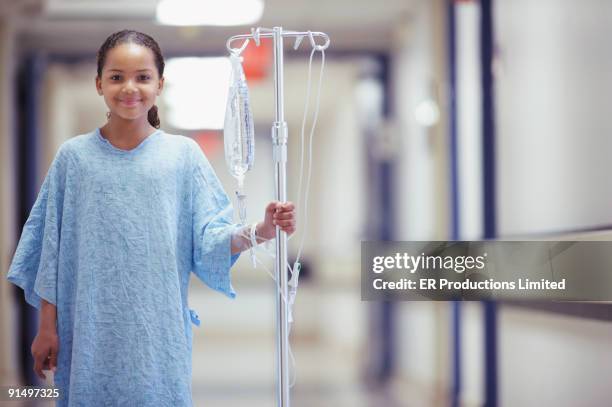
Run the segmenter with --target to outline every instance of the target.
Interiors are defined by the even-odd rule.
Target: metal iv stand
[[[283,38],[288,37],[296,38],[293,49],[297,49],[304,38],[309,38],[312,47],[317,50],[323,50],[329,47],[330,41],[328,34],[320,32],[306,32],[286,31],[281,27],[276,27],[272,29],[259,27],[251,30],[251,34],[231,36],[225,44],[230,53],[241,53],[246,47],[251,39],[259,46],[261,38],[273,38],[274,48],[274,77],[275,99],[275,120],[272,126],[273,156],[275,164],[275,196],[277,201],[286,203],[286,172],[288,131],[284,116],[283,53]],[[287,235],[276,226],[276,255],[275,272],[277,284],[276,306],[277,314],[277,407],[290,407],[289,374],[288,364],[289,356],[288,304],[284,299],[288,298],[287,251]],[[245,40],[240,48],[231,48],[232,42],[240,39]],[[316,45],[315,37],[325,39],[324,45]]]

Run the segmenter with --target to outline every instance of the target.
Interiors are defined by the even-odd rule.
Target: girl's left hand
[[[295,208],[292,202],[281,203],[277,201],[275,201],[268,204],[266,208],[264,221],[259,223],[257,227],[257,236],[267,240],[272,239],[276,237],[276,226],[278,225],[280,229],[290,235],[294,233],[296,229]]]

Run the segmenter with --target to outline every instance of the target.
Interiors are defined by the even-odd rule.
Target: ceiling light
[[[417,106],[415,110],[415,118],[418,124],[425,127],[430,127],[436,124],[440,117],[440,112],[438,106],[436,102],[430,99],[427,99],[420,102]]]
[[[263,0],[162,0],[158,3],[157,10],[157,19],[161,24],[181,26],[207,25],[218,26],[248,25],[256,23],[262,16],[264,7]]]

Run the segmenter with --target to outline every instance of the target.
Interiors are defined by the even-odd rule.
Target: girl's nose
[[[127,81],[125,84],[125,85],[122,90],[123,93],[127,93],[130,94],[135,92],[136,90],[136,88],[132,82],[133,81]]]

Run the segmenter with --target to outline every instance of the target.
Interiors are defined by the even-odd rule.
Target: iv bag
[[[249,101],[249,95],[245,77],[241,62],[241,58],[237,55],[231,53],[230,58],[231,65],[230,88],[228,94],[224,127],[224,142],[226,163],[231,174],[241,182],[246,172],[252,168],[254,157],[254,128],[252,114]]]

